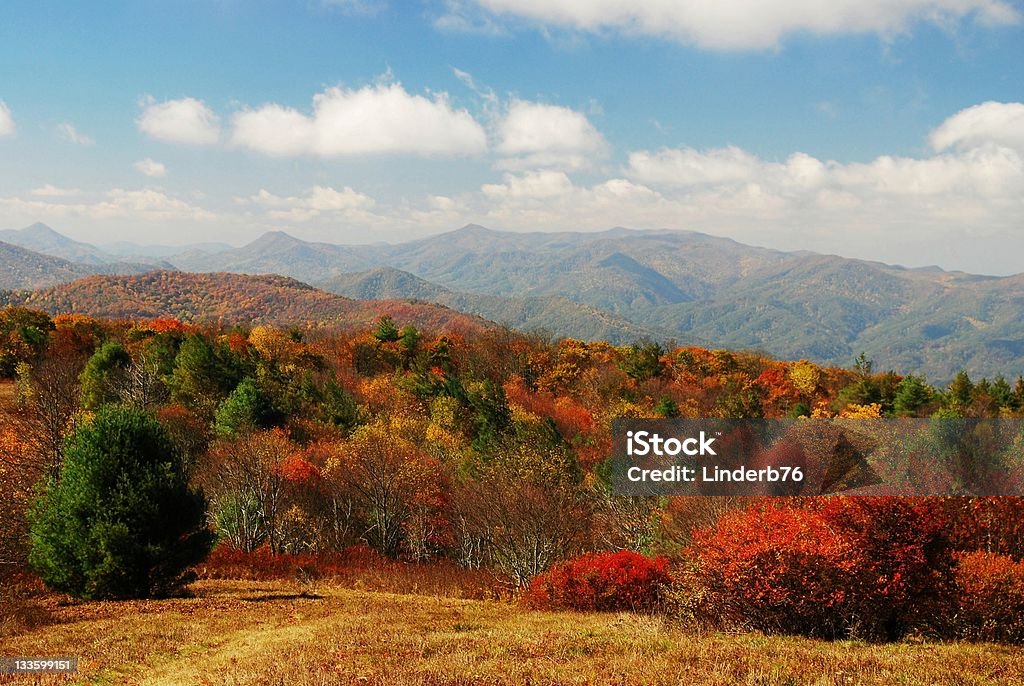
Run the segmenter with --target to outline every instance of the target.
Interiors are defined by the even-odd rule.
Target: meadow
[[[622,613],[572,613],[529,611],[508,600],[477,600],[455,597],[455,589],[437,589],[438,595],[381,592],[333,584],[302,584],[291,581],[202,580],[190,586],[190,597],[159,600],[74,602],[52,594],[33,599],[39,624],[0,638],[0,654],[49,655],[76,653],[80,658],[78,675],[37,678],[0,676],[0,683],[175,684],[198,685],[292,684],[302,686],[339,683],[452,685],[475,684],[700,684],[779,686],[790,684],[1024,684],[1024,649],[989,644],[907,641],[883,645],[851,641],[830,642],[791,637],[694,631],[659,617]]]

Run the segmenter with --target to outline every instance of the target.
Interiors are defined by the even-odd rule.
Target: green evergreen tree
[[[467,400],[474,413],[475,437],[473,443],[474,448],[483,451],[493,444],[511,425],[511,413],[504,390],[501,386],[489,380],[471,383],[468,389]]]
[[[115,341],[109,341],[101,346],[89,359],[79,377],[82,406],[87,409],[97,409],[100,405],[120,401],[120,391],[125,381],[126,372],[131,363],[131,358],[121,344]]]
[[[398,327],[390,316],[385,315],[380,317],[374,335],[377,340],[381,342],[394,342],[399,340],[400,334]]]
[[[164,429],[150,414],[135,408],[108,406],[101,408],[93,422],[79,428],[69,439],[59,477],[50,481],[35,502],[30,513],[31,535],[30,562],[49,587],[82,598],[133,598],[165,596],[178,590],[192,578],[188,569],[203,560],[212,547],[213,536],[206,526],[206,502],[202,493],[189,489],[181,461]]]
[[[931,401],[933,395],[931,387],[927,385],[922,377],[914,375],[905,376],[897,387],[894,404],[897,415],[902,416],[916,416],[920,409]]]
[[[366,420],[353,395],[334,380],[330,379],[325,385],[323,391],[323,398],[319,407],[321,420],[345,430],[351,431]]]
[[[210,416],[217,404],[226,397],[237,384],[240,376],[237,366],[232,364],[233,361],[212,345],[201,335],[193,334],[183,342],[175,359],[175,366],[169,383],[174,401],[195,407]]]
[[[219,436],[231,437],[251,430],[273,426],[281,420],[280,414],[253,378],[245,377],[231,394],[221,403],[216,412],[214,424],[215,431]]]
[[[666,418],[676,418],[680,416],[680,411],[677,403],[670,396],[662,396],[655,408],[655,412],[660,416]]]
[[[974,385],[971,381],[966,371],[962,370],[955,375],[947,390],[950,402],[960,408],[967,408],[972,402],[974,390]]]

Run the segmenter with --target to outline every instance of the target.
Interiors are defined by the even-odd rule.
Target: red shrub
[[[983,551],[1003,554],[1018,560],[1024,560],[1024,497],[1016,496],[997,497],[950,497],[932,500],[941,503],[941,508],[951,520],[951,535],[955,549],[962,551]]]
[[[692,560],[693,612],[717,625],[830,637],[842,635],[848,631],[855,601],[849,581],[863,563],[861,553],[816,512],[788,508],[750,509],[724,514],[715,527],[695,532],[690,555]]]
[[[962,556],[956,569],[956,576],[959,593],[957,624],[961,637],[978,640],[1024,643],[1024,562],[1017,562],[1008,556],[993,553],[975,552]]]
[[[948,614],[955,589],[953,577],[954,557],[948,534],[948,519],[927,500],[892,497],[834,497],[814,502],[822,517],[842,534],[864,557],[856,575],[859,623],[854,629],[860,634],[874,638],[896,639],[914,629],[945,631],[949,628],[939,625],[939,620]]]
[[[527,603],[534,607],[548,609],[561,608],[591,611],[653,611],[658,607],[671,580],[667,558],[649,558],[631,551],[620,551],[613,553],[598,553],[582,555],[555,565],[549,571],[533,578],[527,596]]]
[[[695,609],[716,623],[824,637],[855,635],[873,639],[893,640],[915,630],[948,630],[937,622],[949,614],[954,594],[952,552],[944,532],[944,522],[919,503],[898,498],[830,498],[814,502],[808,510],[789,507],[746,510],[724,516],[716,527],[695,533],[692,549]]]

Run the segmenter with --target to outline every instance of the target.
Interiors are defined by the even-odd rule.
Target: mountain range
[[[640,231],[618,228],[602,232],[524,233],[500,232],[473,225],[448,233],[396,245],[340,245],[302,241],[283,232],[271,232],[240,248],[217,245],[193,246],[174,255],[135,245],[130,263],[88,244],[71,241],[41,224],[19,232],[0,232],[0,240],[66,260],[48,267],[39,254],[28,274],[8,266],[25,259],[0,251],[0,288],[29,288],[72,280],[85,273],[144,271],[147,258],[165,270],[281,275],[299,280],[335,294],[362,300],[409,300],[436,304],[522,329],[541,329],[552,335],[626,342],[647,338],[734,349],[759,349],[783,359],[805,359],[846,366],[863,351],[879,368],[925,374],[931,381],[944,382],[962,368],[975,376],[1024,375],[1024,275],[996,278],[930,268],[915,269],[807,252],[786,252],[746,245],[724,238],[683,231]]]

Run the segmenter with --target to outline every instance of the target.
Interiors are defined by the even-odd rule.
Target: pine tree
[[[151,415],[137,408],[107,406],[101,409],[92,423],[82,426],[69,439],[59,477],[49,482],[30,511],[31,535],[30,563],[51,588],[82,598],[126,598],[159,597],[175,592],[191,579],[188,569],[203,560],[211,548],[214,536],[206,527],[206,501],[202,494],[189,488],[182,463],[164,429]]]

